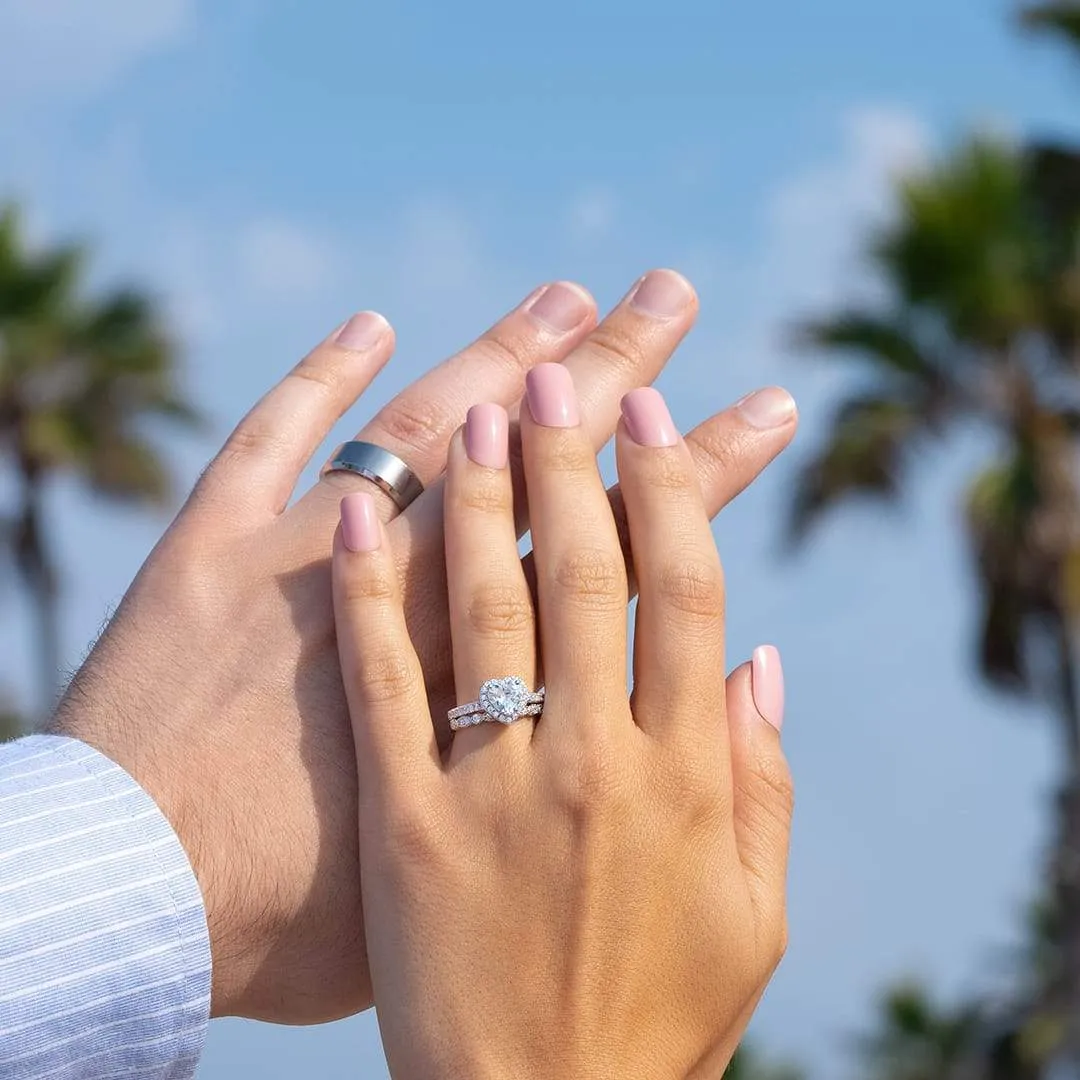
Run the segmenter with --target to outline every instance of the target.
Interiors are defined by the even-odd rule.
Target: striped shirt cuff
[[[211,965],[209,937],[200,889],[183,847],[159,808],[127,773],[84,743],[56,736],[34,736],[0,747],[0,1075],[57,1080],[100,1080],[120,1076],[182,1080],[194,1076],[209,1021]]]

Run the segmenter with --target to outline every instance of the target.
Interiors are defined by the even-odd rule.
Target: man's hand
[[[654,379],[696,319],[697,298],[683,278],[667,270],[643,277],[623,302],[597,327],[594,301],[580,287],[559,283],[540,289],[468,348],[419,380],[386,406],[357,436],[394,452],[430,487],[398,518],[390,500],[361,477],[333,472],[286,511],[297,477],[333,425],[392,355],[393,333],[382,318],[365,312],[317,348],[241,421],[150,558],[61,704],[52,729],[92,744],[131,773],[153,797],[174,826],[191,859],[206,901],[214,961],[213,1012],[289,1023],[318,1023],[353,1013],[372,1004],[356,855],[357,789],[355,759],[334,639],[329,562],[341,494],[359,487],[374,491],[392,535],[413,640],[424,668],[434,716],[443,716],[454,695],[444,577],[441,476],[450,437],[476,401],[518,402],[527,370],[539,362],[563,362],[572,370],[594,447],[605,445],[615,429],[623,394]],[[784,392],[767,390],[704,423],[687,437],[710,515],[716,513],[792,440],[797,418]]]

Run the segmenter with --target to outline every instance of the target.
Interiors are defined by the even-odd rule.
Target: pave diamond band
[[[494,722],[509,725],[525,717],[539,716],[542,712],[545,694],[544,687],[531,693],[522,678],[516,676],[487,680],[481,687],[477,701],[455,707],[448,712],[450,730],[455,731],[488,722]]]

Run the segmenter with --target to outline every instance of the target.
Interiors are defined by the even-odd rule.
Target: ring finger
[[[444,507],[447,578],[456,698],[459,705],[478,701],[482,684],[489,680],[519,677],[529,692],[535,690],[536,646],[532,601],[519,556],[514,522],[512,481],[508,464],[508,414],[500,404],[481,404],[469,410],[465,427],[452,441],[448,458]],[[450,757],[453,764],[482,746],[501,753],[531,737],[533,725],[527,718],[508,723],[485,722],[457,730]]]

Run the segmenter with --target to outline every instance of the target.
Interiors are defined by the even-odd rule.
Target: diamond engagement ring
[[[448,712],[450,730],[456,731],[487,722],[494,722],[509,725],[525,717],[539,716],[542,712],[545,694],[544,687],[531,693],[522,677],[514,676],[488,680],[481,686],[478,701],[458,706]]]

